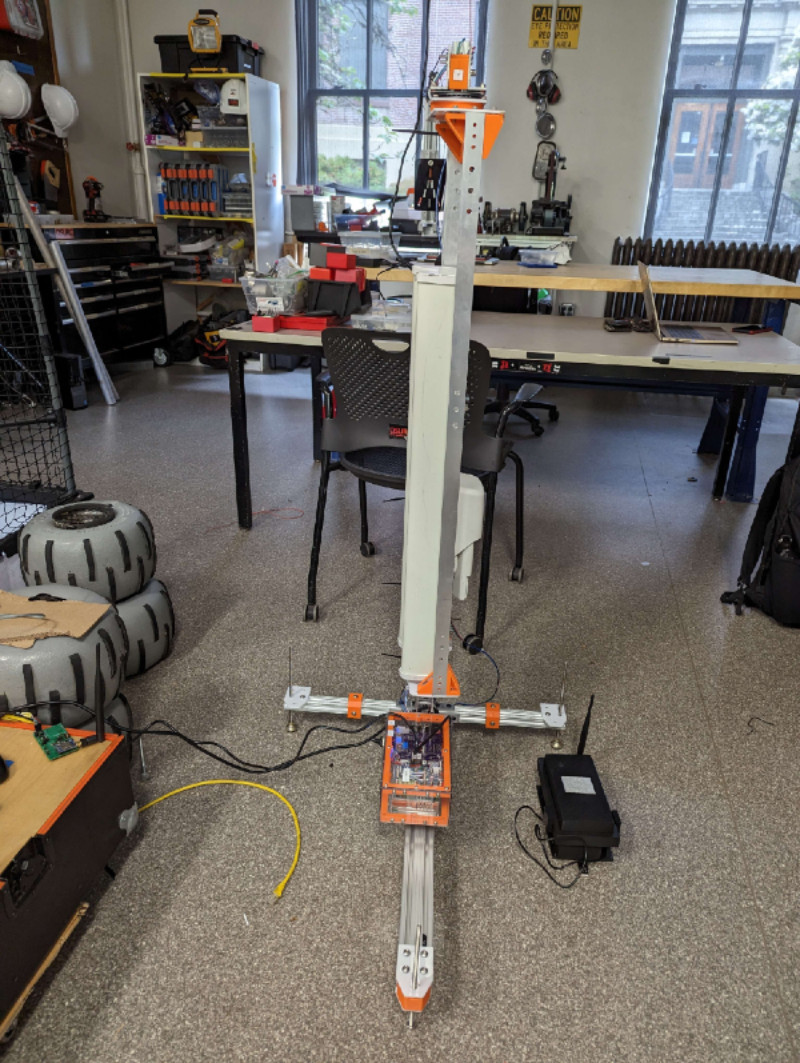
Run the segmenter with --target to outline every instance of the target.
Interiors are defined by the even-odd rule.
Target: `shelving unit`
[[[138,75],[141,141],[145,148],[143,154],[148,180],[151,219],[157,223],[161,247],[177,244],[177,225],[195,222],[203,226],[218,225],[227,233],[237,226],[251,228],[254,260],[257,269],[266,272],[280,255],[284,240],[281,159],[280,113],[279,86],[262,78],[244,74],[185,74],[143,73]],[[243,80],[247,91],[246,125],[227,127],[244,130],[248,144],[234,147],[157,145],[145,143],[148,131],[144,106],[144,86],[155,83],[172,99],[189,98],[193,103],[203,105],[202,99],[193,91],[192,82],[198,80],[214,80],[221,83],[232,78]],[[164,211],[161,165],[168,158],[175,167],[183,157],[194,166],[205,157],[213,163],[218,155],[232,161],[226,164],[229,173],[246,173],[249,180],[251,206],[246,215],[191,212],[178,214]],[[218,281],[170,280],[171,284],[226,288],[234,291],[237,286]]]

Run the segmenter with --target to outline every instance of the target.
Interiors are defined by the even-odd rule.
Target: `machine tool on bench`
[[[312,696],[310,688],[290,684],[283,703],[291,726],[295,712],[339,713],[354,718],[387,716],[380,819],[406,826],[400,924],[396,963],[396,994],[412,1025],[429,1000],[434,977],[433,863],[435,831],[448,823],[451,799],[451,744],[453,723],[472,722],[493,729],[506,725],[563,731],[567,721],[563,705],[546,705],[537,710],[502,708],[495,701],[484,706],[463,705],[456,678],[450,665],[452,599],[465,597],[475,542],[481,537],[485,491],[476,477],[460,472],[465,405],[476,233],[480,209],[481,168],[503,124],[504,113],[486,107],[485,89],[459,90],[468,85],[463,73],[463,54],[451,55],[447,88],[429,90],[428,105],[433,126],[447,148],[447,189],[441,266],[414,265],[411,375],[399,642],[401,650],[400,674],[406,685],[400,702],[370,699],[362,693],[342,697]]]

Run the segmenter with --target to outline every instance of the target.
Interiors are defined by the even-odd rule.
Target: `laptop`
[[[648,319],[652,322],[653,331],[660,342],[671,343],[690,343],[728,345],[738,345],[738,339],[719,326],[698,326],[690,324],[661,324],[657,311],[652,284],[647,265],[639,260],[638,267],[643,288],[643,293]]]

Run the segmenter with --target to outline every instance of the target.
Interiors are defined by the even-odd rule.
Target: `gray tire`
[[[19,552],[23,578],[28,585],[55,583],[91,590],[114,602],[138,593],[155,573],[156,549],[151,521],[141,510],[120,501],[101,502],[91,501],[67,504],[38,514],[20,531]]]
[[[129,650],[125,673],[127,677],[133,677],[149,669],[169,655],[174,641],[175,621],[171,600],[164,584],[154,579],[149,582],[141,592],[117,604],[118,613],[127,635]]]
[[[97,623],[82,638],[54,637],[37,640],[29,650],[0,644],[0,713],[37,702],[65,700],[79,702],[94,711],[98,698],[104,708],[116,698],[125,672],[127,653],[127,641],[125,631],[114,607],[100,595],[78,588],[48,584],[24,589],[19,592],[22,597],[33,599],[41,593],[58,599],[89,601],[107,605],[107,610]],[[87,713],[74,705],[62,705],[61,718],[65,726],[82,726],[92,719]],[[52,721],[51,709],[43,708],[37,713],[44,724]]]

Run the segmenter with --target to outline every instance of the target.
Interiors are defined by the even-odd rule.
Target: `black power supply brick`
[[[620,818],[617,812],[611,810],[592,758],[588,755],[547,755],[538,759],[539,784],[537,791],[544,820],[546,837],[554,859],[575,860],[580,864],[613,859],[611,849],[620,845]]]
[[[537,790],[545,827],[546,838],[554,858],[577,861],[583,868],[589,862],[614,859],[611,850],[620,844],[620,818],[617,812],[611,810],[592,757],[584,754],[594,700],[592,694],[575,755],[548,755],[538,759],[539,784]]]

